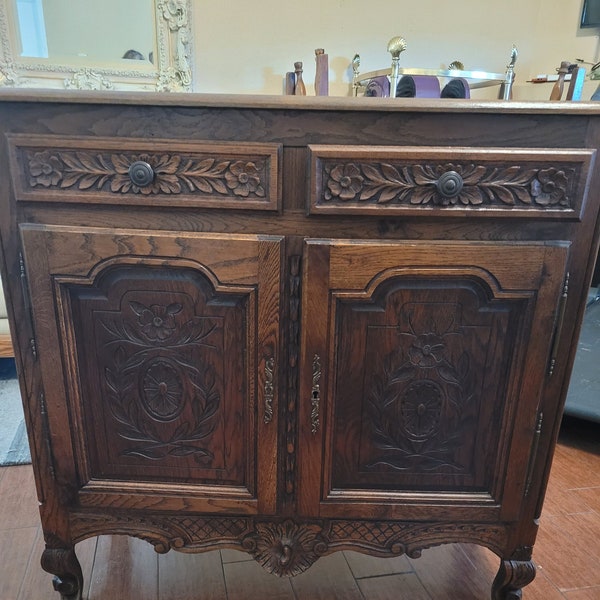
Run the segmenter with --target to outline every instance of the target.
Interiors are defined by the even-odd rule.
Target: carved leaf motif
[[[218,160],[214,158],[186,158],[173,154],[139,154],[118,152],[94,154],[66,149],[40,152],[28,151],[25,155],[29,170],[29,182],[31,186],[57,187],[64,189],[75,187],[81,192],[92,189],[103,190],[106,186],[112,193],[149,195],[154,194],[180,194],[184,189],[191,193],[196,192],[212,195],[233,196],[237,198],[262,198],[266,196],[266,164],[263,158],[245,162],[241,160]],[[139,160],[146,162],[151,166],[155,174],[154,182],[141,187],[133,183],[129,175],[129,166]]]
[[[515,205],[515,198],[509,189],[499,186],[495,186],[491,189],[500,200],[502,202],[507,205]]]
[[[460,384],[460,379],[457,370],[451,365],[447,363],[439,364],[438,371],[439,375],[448,383],[456,384]]]
[[[481,165],[477,166],[473,166],[470,170],[468,170],[462,174],[463,180],[465,185],[470,186],[476,185],[483,180],[485,176],[487,171],[485,167]]]
[[[363,164],[362,167],[362,172],[365,177],[370,181],[377,184],[386,184],[386,179],[382,175],[373,165],[369,164]]]
[[[383,174],[387,180],[396,183],[403,184],[404,182],[400,174],[396,168],[391,165],[386,163],[382,163],[381,168]]]
[[[390,201],[396,197],[398,192],[394,189],[389,187],[388,188],[384,188],[379,197],[379,202],[382,203],[386,203]]]
[[[413,377],[416,371],[416,367],[411,363],[407,362],[402,365],[393,372],[390,379],[390,382],[393,383],[404,381]]]
[[[412,172],[414,179],[416,185],[421,186],[429,185],[437,179],[431,167],[422,165],[418,165],[413,167]]]
[[[323,166],[324,184],[321,201],[368,202],[379,204],[396,204],[448,206],[462,205],[475,207],[487,204],[505,207],[525,206],[570,208],[568,189],[575,177],[575,169],[533,168],[516,165],[505,167],[487,165],[442,163],[438,164],[398,165],[385,162],[346,163],[325,161]],[[456,171],[462,179],[464,188],[453,197],[443,196],[437,189],[437,183],[441,175],[449,171]]]
[[[512,189],[518,201],[524,204],[532,204],[532,199],[527,189],[528,188],[518,186]]]
[[[469,205],[479,205],[483,203],[483,196],[480,188],[474,186],[464,187],[458,197],[458,198],[462,204]]]
[[[435,195],[435,190],[431,187],[417,187],[414,191],[410,197],[410,202],[417,205],[422,204],[427,204],[432,201]]]
[[[473,397],[469,390],[470,357],[465,350],[454,365],[446,355],[444,336],[458,332],[449,325],[445,327],[432,321],[430,333],[416,333],[411,325],[412,344],[406,357],[398,350],[387,356],[380,376],[375,376],[368,407],[373,430],[373,443],[384,452],[376,460],[366,465],[368,469],[383,465],[400,470],[435,470],[440,467],[451,468],[458,471],[464,468],[453,460],[455,449],[462,443],[461,434],[470,418],[467,408]],[[440,378],[436,383],[434,373]],[[444,417],[444,427],[440,426]]]
[[[204,365],[190,364],[179,358],[176,362],[162,355],[156,355],[155,345],[159,343],[163,351],[183,345],[197,344],[211,349],[206,340],[216,326],[211,319],[198,318],[187,320],[182,328],[174,318],[183,308],[180,303],[174,302],[164,306],[154,305],[148,306],[136,301],[130,301],[128,305],[137,317],[139,331],[120,321],[99,321],[108,336],[106,346],[117,345],[113,355],[113,364],[104,369],[109,408],[114,419],[119,424],[118,435],[135,444],[122,452],[126,456],[138,456],[152,460],[193,455],[197,463],[212,459],[214,454],[203,444],[216,427],[215,417],[220,405],[220,395],[213,367],[207,361]],[[190,407],[194,418],[181,422],[171,434],[159,423],[172,421],[178,417],[187,403]]]

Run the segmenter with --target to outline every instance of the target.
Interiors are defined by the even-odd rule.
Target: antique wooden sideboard
[[[600,144],[600,110],[593,104],[354,98],[316,98],[1,91],[0,95],[0,220],[3,286],[6,293],[46,543],[41,562],[64,599],[79,599],[83,579],[73,545],[98,534],[128,534],[149,540],[158,552],[236,548],[248,552],[268,571],[280,576],[298,575],[323,555],[345,548],[383,557],[405,553],[414,558],[426,547],[449,542],[481,543],[500,557],[500,568],[491,590],[493,600],[516,599],[535,574],[532,552],[599,236],[600,176],[595,157]]]

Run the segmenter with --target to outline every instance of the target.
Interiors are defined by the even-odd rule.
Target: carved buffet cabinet
[[[0,94],[0,216],[3,284],[7,298],[46,544],[41,560],[64,599],[79,599],[83,576],[73,546],[98,534],[128,534],[149,540],[158,552],[235,548],[248,552],[268,571],[280,576],[298,575],[323,555],[345,548],[383,557],[405,553],[414,558],[426,547],[451,542],[481,543],[499,556],[501,564],[490,595],[496,600],[517,598],[535,575],[532,551],[598,241],[600,173],[594,163],[600,142],[599,110],[591,104],[178,95],[35,92],[5,91]]]

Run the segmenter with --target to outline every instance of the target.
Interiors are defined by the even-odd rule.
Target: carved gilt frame
[[[154,64],[132,65],[132,69],[125,69],[122,60],[106,63],[98,61],[83,62],[78,60],[68,61],[36,58],[30,59],[18,57],[15,5],[10,1],[0,3],[0,87],[6,86],[32,88],[62,88],[94,90],[140,90],[166,92],[192,91],[192,45],[190,0],[153,0],[156,43]]]

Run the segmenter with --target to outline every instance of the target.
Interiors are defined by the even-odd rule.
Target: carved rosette
[[[350,161],[322,161],[321,166],[322,187],[318,192],[318,204],[333,203],[364,203],[443,207],[448,206],[478,207],[482,206],[525,207],[571,209],[572,182],[575,175],[575,168],[535,167],[527,165],[500,166],[489,164],[463,163],[415,164],[393,164],[385,162]],[[449,197],[440,192],[437,184],[441,177],[447,172],[455,172],[461,177],[463,186],[458,193]]]

